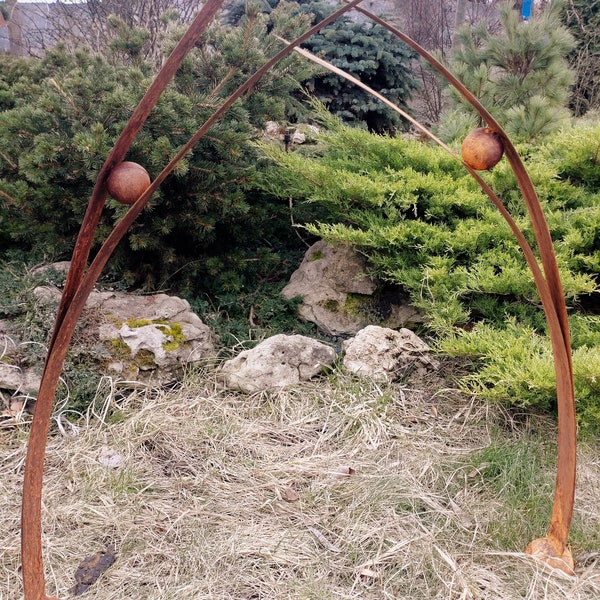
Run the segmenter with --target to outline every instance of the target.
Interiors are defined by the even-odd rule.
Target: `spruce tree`
[[[316,54],[325,58],[339,68],[351,74],[380,93],[392,102],[405,108],[412,91],[417,86],[409,63],[415,56],[414,52],[381,27],[370,23],[356,22],[347,17],[342,17],[307,42],[306,47]],[[331,73],[314,76],[310,83],[310,89],[331,111],[348,123],[365,123],[369,130],[378,133],[389,132],[402,127],[402,123],[395,113],[352,83]]]
[[[405,107],[416,85],[416,80],[410,62],[417,56],[412,50],[378,25],[362,21],[358,22],[344,15],[306,41],[303,47],[356,77],[396,104]],[[355,85],[330,72],[320,72],[304,83],[305,87],[333,113],[347,123],[366,127],[371,131],[381,133],[394,131],[403,127],[402,119],[394,112]],[[320,0],[297,0],[297,2],[281,3],[277,0],[265,0],[255,6],[269,15],[275,8],[284,4],[309,17],[314,25],[332,12],[331,3]],[[228,6],[226,17],[228,24],[237,24],[247,6],[253,5],[242,0],[233,0]]]
[[[573,37],[561,23],[561,2],[550,3],[543,13],[535,15],[529,22],[521,21],[519,12],[513,9],[512,1],[500,8],[500,28],[492,31],[485,22],[462,28],[457,35],[458,43],[453,47],[449,59],[449,67],[482,102],[516,140],[531,140],[560,128],[570,116],[567,106],[569,98],[569,87],[573,80],[573,74],[568,65],[566,58],[574,46]],[[477,115],[453,89],[448,108],[441,118],[440,133],[447,140],[463,137],[471,128],[480,124]]]

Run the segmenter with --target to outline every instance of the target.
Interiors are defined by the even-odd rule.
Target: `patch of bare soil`
[[[281,391],[252,395],[235,394],[219,388],[208,371],[189,373],[178,390],[141,390],[124,395],[115,381],[106,379],[99,389],[96,405],[73,427],[58,414],[48,443],[43,508],[43,539],[48,593],[68,599],[83,582],[88,600],[163,599],[357,599],[376,600],[541,599],[590,600],[600,595],[600,464],[597,445],[582,447],[576,513],[573,529],[573,551],[578,562],[576,577],[569,578],[545,569],[521,551],[530,540],[546,533],[538,525],[548,521],[554,474],[552,460],[542,461],[541,486],[524,495],[502,483],[502,471],[509,468],[488,449],[546,446],[553,455],[555,428],[548,417],[518,416],[461,395],[442,378],[382,385],[335,371],[316,382]],[[27,437],[27,420],[20,414],[1,421],[0,510],[0,600],[21,599],[19,538],[20,496]],[[89,571],[76,571],[85,559],[84,567],[107,564],[88,586]]]

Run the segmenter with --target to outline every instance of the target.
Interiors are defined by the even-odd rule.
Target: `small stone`
[[[326,367],[331,366],[336,356],[335,350],[329,346],[306,336],[278,334],[265,340],[252,349],[241,352],[238,356],[225,362],[219,370],[219,380],[227,387],[250,393],[271,389],[281,389],[308,380],[317,375]]]
[[[410,367],[438,369],[439,365],[436,361],[430,358],[430,348],[415,334],[411,330],[403,328],[398,331],[388,328],[371,325],[358,332],[356,336],[344,342],[342,346],[344,353],[343,364],[346,369],[360,376],[371,378],[376,381],[385,382],[393,381],[404,374]]]

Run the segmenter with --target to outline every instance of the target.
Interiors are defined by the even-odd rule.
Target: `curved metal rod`
[[[32,422],[25,465],[21,519],[21,540],[23,583],[25,600],[56,600],[46,595],[41,543],[41,512],[44,456],[51,413],[59,377],[76,324],[83,310],[88,296],[116,246],[147,203],[150,197],[183,157],[202,137],[219,118],[275,64],[290,53],[293,48],[358,4],[361,0],[352,0],[314,26],[264,64],[221,105],[183,147],[117,224],[86,271],[86,267],[94,235],[107,194],[106,181],[112,168],[122,161],[153,107],[185,57],[221,6],[224,0],[208,0],[174,50],[140,102],[109,155],[100,171],[80,230],[51,340]]]
[[[224,0],[207,0],[206,4],[169,58],[137,108],[110,154],[100,172],[80,231],[58,313],[32,424],[25,470],[22,516],[22,545],[25,600],[50,600],[45,591],[41,545],[41,494],[46,437],[58,379],[75,326],[93,286],[117,244],[144,207],[152,194],[181,159],[227,109],[277,62],[290,53],[293,48],[357,4],[362,0],[354,0],[332,14],[286,47],[264,65],[224,102],[196,133],[135,203],[109,236],[87,271],[85,270],[94,234],[106,196],[106,180],[112,168],[122,160],[149,113],[184,58],[220,7]],[[540,292],[551,332],[558,327],[563,331],[562,342],[568,339],[568,328],[562,320],[557,310],[548,311],[546,305],[557,305],[555,287],[541,284]],[[508,221],[522,247],[537,284],[541,274],[535,258],[524,237],[511,223],[510,217],[498,199],[498,207]],[[565,530],[564,517],[555,530],[557,539]],[[367,11],[361,11],[389,29],[389,25]],[[553,340],[555,358],[562,347]],[[498,132],[504,141],[509,140],[498,126]],[[566,364],[570,371],[570,353]],[[545,269],[543,250],[539,247]],[[485,184],[476,172],[472,174]],[[509,141],[505,148],[513,146]]]
[[[567,546],[570,526],[573,514],[576,474],[576,426],[573,372],[568,318],[564,294],[550,232],[537,194],[527,171],[517,151],[505,131],[472,93],[437,59],[408,36],[371,12],[359,6],[356,10],[383,27],[411,47],[434,68],[473,106],[488,126],[500,136],[508,160],[515,175],[524,199],[532,225],[544,273],[545,284],[540,278],[530,258],[525,254],[528,264],[532,271],[546,318],[553,352],[556,381],[558,412],[558,452],[556,485],[549,530],[545,537],[533,540],[525,551],[540,558],[551,566],[573,574],[574,563],[571,553]],[[494,202],[506,220],[507,211]],[[476,180],[481,184],[483,180],[477,175]],[[511,221],[507,221],[515,233]],[[490,198],[488,190],[482,186]]]
[[[106,180],[111,169],[122,161],[149,114],[186,55],[219,9],[224,0],[208,0],[171,54],[137,107],[106,160],[100,171],[78,236],[49,347],[30,432],[24,475],[21,517],[21,546],[24,595],[26,600],[44,600],[48,598],[46,594],[42,555],[41,530],[41,502],[46,441],[54,398],[61,370],[75,326],[89,292],[78,302],[74,301],[80,289],[95,232],[106,198]]]

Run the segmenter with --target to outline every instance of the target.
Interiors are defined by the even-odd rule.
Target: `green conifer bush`
[[[69,256],[99,170],[107,154],[154,76],[152,64],[140,61],[135,42],[129,48],[135,60],[120,60],[128,45],[120,45],[118,55],[106,58],[83,51],[70,55],[57,48],[38,61],[1,61],[0,75],[0,253],[19,247],[34,257],[65,258]],[[192,291],[240,291],[249,279],[269,278],[284,262],[278,252],[300,244],[296,236],[290,236],[287,208],[246,197],[256,170],[257,154],[249,141],[259,136],[266,119],[284,119],[288,95],[297,85],[291,74],[302,76],[304,67],[293,57],[264,77],[252,92],[239,101],[179,165],[174,174],[166,180],[116,252],[110,264],[111,276],[129,286],[166,287]],[[166,164],[228,94],[282,45],[267,29],[267,17],[250,13],[238,28],[211,27],[187,59],[149,117],[126,159],[142,164],[154,178]],[[98,232],[99,243],[127,208],[109,198]],[[291,29],[305,25],[306,17],[287,18],[282,8],[272,16],[276,33],[291,34]]]
[[[567,108],[570,94],[569,87],[574,78],[574,72],[569,68],[568,57],[575,45],[574,38],[566,27],[561,24],[562,2],[556,1],[547,5],[543,11],[527,22],[521,21],[513,2],[502,3],[500,9],[500,27],[495,29],[484,21],[460,28],[448,59],[450,69],[480,100],[513,138],[528,141],[560,129],[571,116]],[[449,91],[450,102],[440,120],[439,127],[440,135],[447,140],[461,138],[481,122],[472,108],[454,89]]]
[[[262,174],[261,187],[276,197],[292,197],[294,204],[317,203],[328,208],[330,216],[304,225],[311,232],[335,244],[350,244],[368,258],[372,274],[400,286],[410,297],[411,303],[425,310],[428,319],[424,329],[445,353],[471,358],[478,365],[473,375],[462,382],[475,392],[521,405],[551,406],[554,399],[554,377],[549,343],[545,334],[545,320],[531,274],[508,225],[461,164],[440,149],[416,140],[378,136],[346,127],[328,117],[328,132],[322,136],[323,151],[314,159],[298,153],[287,154],[263,143],[262,148],[276,166]],[[557,134],[538,147],[523,147],[553,235],[564,288],[574,323],[575,372],[582,421],[599,425],[600,391],[594,369],[600,367],[599,317],[586,309],[597,305],[600,250],[600,187],[591,183],[600,173],[596,152],[598,127],[576,130]],[[487,176],[533,244],[534,238],[512,173],[504,160]]]

